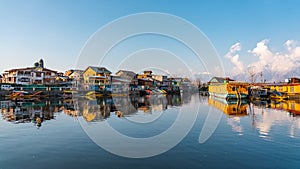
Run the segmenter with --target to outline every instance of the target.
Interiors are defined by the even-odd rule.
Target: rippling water
[[[9,101],[1,101],[0,140],[0,169],[41,168],[79,168],[107,168],[216,168],[300,168],[300,116],[297,115],[300,111],[297,107],[300,103],[296,101],[284,102],[258,102],[254,103],[240,102],[228,102],[214,98],[202,97],[198,95],[188,95],[178,96],[158,96],[129,98],[97,99],[62,100],[18,103]],[[189,124],[183,122],[170,138],[191,127],[187,134],[176,146],[161,154],[147,158],[127,158],[112,153],[97,145],[97,140],[91,139],[91,133],[85,133],[93,126],[93,132],[98,132],[98,139],[105,139],[110,137],[110,133],[100,132],[102,124],[107,124],[116,131],[132,138],[149,138],[157,136],[172,128],[179,116],[188,121],[195,115],[194,123]],[[140,151],[133,144],[119,140],[111,140],[111,145],[121,150]],[[149,146],[149,151],[158,148],[145,141],[145,147]],[[200,137],[206,137],[203,143],[198,141]],[[164,139],[158,147],[164,147]]]

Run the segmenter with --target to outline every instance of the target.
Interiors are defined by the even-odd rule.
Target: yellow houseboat
[[[289,96],[300,96],[300,84],[283,83],[278,83],[280,84],[270,84],[269,86],[271,91],[276,91]]]
[[[245,101],[241,100],[236,101],[231,101],[229,102],[223,99],[214,97],[209,97],[208,104],[220,110],[225,114],[229,116],[244,116],[248,115],[247,113],[247,109],[248,105]]]
[[[244,82],[237,82],[231,79],[227,78],[213,77],[209,82],[208,91],[211,96],[218,97],[228,100],[229,99],[243,99],[248,97],[248,90],[249,84]]]

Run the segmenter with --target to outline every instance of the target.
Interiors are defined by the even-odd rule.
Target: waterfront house
[[[119,70],[116,74],[116,76],[120,77],[124,79],[126,79],[130,81],[130,85],[137,85],[138,83],[137,76],[138,76],[135,72],[131,71],[123,70]]]
[[[83,77],[82,75],[84,71],[83,70],[75,69],[69,69],[71,70],[67,70],[64,75],[65,76],[66,76],[69,82],[72,82],[73,87],[77,88],[78,91],[78,87],[81,86],[80,84],[84,85],[83,84]]]
[[[143,74],[138,74],[137,76],[138,84],[142,90],[144,90],[152,88],[154,85],[154,81],[152,77],[152,71],[144,71]]]
[[[143,74],[138,74],[137,77],[139,79],[152,78],[152,71],[144,71]]]
[[[152,71],[148,70],[149,71],[144,71],[143,74],[141,74],[137,75],[138,83],[141,86],[145,88],[146,86],[146,88],[155,87],[159,87],[159,88],[167,84],[164,83],[167,81],[168,81],[167,76],[163,75],[156,75],[152,74]]]
[[[138,78],[138,84],[141,88],[143,90],[149,89],[153,87],[154,86],[154,82],[152,78]]]
[[[69,77],[67,78],[71,81],[76,80],[80,80],[84,71],[85,70],[73,69],[69,69],[71,70],[67,70],[64,75],[64,76]]]
[[[111,91],[113,94],[120,93],[127,93],[127,94],[129,93],[131,80],[129,79],[127,79],[121,76],[114,76],[111,75],[111,81],[110,79],[111,84]]]
[[[106,85],[110,85],[110,79],[111,71],[104,67],[100,67],[88,66],[90,67],[86,68],[82,74],[86,90],[87,89],[91,89],[100,90],[104,89]]]
[[[84,77],[82,75],[84,71],[82,70],[75,70],[68,76],[70,80],[71,79],[72,81],[77,80],[75,81],[79,81]]]
[[[55,84],[56,82],[56,78],[59,76],[57,71],[55,71],[50,69],[44,68],[44,64],[42,58],[40,61],[34,64],[34,67],[20,68],[13,69],[7,70],[3,73],[2,83],[21,84]]]

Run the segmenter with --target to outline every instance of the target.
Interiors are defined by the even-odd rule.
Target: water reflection
[[[248,105],[246,101],[244,100],[238,100],[240,101],[235,100],[229,101],[222,99],[214,97],[209,97],[208,102],[208,104],[220,110],[224,113],[230,117],[231,116],[244,116],[248,115],[247,113],[247,109]]]
[[[113,113],[119,117],[129,116],[137,114],[139,112],[150,114],[154,112],[163,111],[169,108],[167,107],[181,106],[190,102],[191,100],[191,95],[151,95],[153,96],[137,97],[127,97],[99,98],[90,100],[85,98],[79,98],[76,100],[71,100],[70,105],[76,106],[72,109],[66,109],[65,112],[66,113],[73,116],[83,116],[87,122],[103,121],[106,118],[110,117],[111,113]]]
[[[241,120],[240,116],[246,116],[248,115],[247,110],[248,105],[246,101],[244,100],[235,100],[229,101],[222,99],[214,97],[209,97],[208,102],[208,104],[220,110],[225,114],[227,115],[227,124],[231,126],[233,131],[239,134],[239,135],[243,135],[244,130],[241,124]]]
[[[65,99],[19,102],[9,100],[0,101],[1,115],[3,120],[16,124],[23,123],[34,123],[39,129],[45,121],[55,119],[55,114],[63,112],[67,115],[75,118],[82,117],[88,122],[100,122],[112,116],[121,117],[127,117],[127,119],[142,122],[140,115],[149,115],[145,123],[150,122],[149,119],[153,121],[161,115],[156,112],[161,113],[170,108],[180,107],[191,102],[193,95],[157,95],[142,97],[113,97],[92,99],[90,98]],[[199,104],[203,106],[208,103],[208,105],[213,107],[222,112],[226,115],[226,123],[231,126],[232,131],[242,136],[249,127],[257,130],[259,137],[268,140],[272,139],[272,129],[276,127],[285,126],[279,129],[288,133],[288,136],[292,138],[299,137],[300,121],[300,100],[288,100],[280,102],[272,101],[257,101],[253,102],[239,101],[228,101],[217,98],[209,97],[195,96],[199,98]]]
[[[258,129],[259,135],[260,137],[265,139],[267,140],[271,140],[272,138],[272,129],[277,128],[275,127],[281,126],[281,131],[284,132],[288,132],[288,135],[292,138],[294,138],[296,134],[296,129],[300,129],[300,118],[299,114],[300,110],[300,102],[297,100],[285,100],[287,101],[278,102],[274,101],[262,102],[255,102],[251,104],[251,112],[252,126]],[[283,127],[286,126],[288,127]],[[275,134],[274,132],[273,135]]]
[[[227,116],[226,120],[228,125],[230,125],[233,131],[239,135],[243,135],[246,127],[248,124],[242,122],[243,118],[250,117],[249,123],[252,128],[256,128],[260,137],[266,140],[272,140],[271,129],[280,126],[283,128],[277,129],[283,132],[288,132],[288,135],[292,138],[296,137],[296,133],[297,129],[300,129],[300,100],[286,100],[281,102],[271,101],[257,101],[249,103],[245,101],[225,101],[227,100],[211,97],[208,100],[208,104],[215,108],[222,111]]]
[[[16,124],[23,123],[34,123],[38,128],[41,127],[42,123],[47,120],[50,120],[55,118],[55,113],[63,110],[63,102],[61,101],[50,101],[28,102],[15,102],[8,100],[10,101],[2,101],[0,102],[2,118],[3,119],[9,122],[12,122]]]
[[[182,104],[188,104],[191,100],[191,95],[152,95],[154,96],[138,97],[116,97],[112,98],[110,97],[93,99],[89,98],[65,99],[52,100],[19,102],[12,101],[10,100],[0,101],[2,118],[3,119],[9,122],[17,123],[34,123],[37,127],[41,127],[42,123],[47,120],[55,119],[55,113],[65,112],[65,114],[76,118],[81,116],[88,122],[95,122],[102,121],[111,116],[112,114],[118,117],[130,116],[142,112],[147,114],[151,114],[154,112],[163,111],[171,107],[182,106]]]

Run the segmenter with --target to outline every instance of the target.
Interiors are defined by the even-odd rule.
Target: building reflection
[[[241,124],[240,125],[241,119],[240,117],[249,115],[248,114],[247,111],[248,105],[246,101],[242,100],[237,100],[227,101],[227,100],[214,97],[209,97],[208,102],[208,104],[220,110],[230,118],[225,119],[227,120],[227,124],[231,126],[232,130],[240,135],[242,135],[244,131],[244,130]]]
[[[2,119],[16,124],[21,123],[34,123],[37,127],[41,127],[43,122],[49,120],[54,119],[56,113],[64,112],[66,115],[71,116],[76,118],[81,116],[88,122],[96,122],[104,120],[112,115],[114,115],[118,117],[122,117],[135,114],[139,112],[149,113],[150,114],[154,112],[160,111],[164,111],[169,108],[175,106],[182,106],[182,104],[188,104],[191,100],[191,96],[183,95],[150,95],[152,96],[140,97],[114,97],[86,98],[82,97],[74,99],[66,99],[48,100],[38,101],[40,100],[19,102],[8,100],[0,101],[0,106]]]
[[[214,97],[209,97],[208,102],[208,104],[220,110],[225,114],[229,116],[244,116],[248,115],[247,110],[248,105],[246,101],[242,100],[235,100],[229,101],[222,99]]]
[[[50,120],[55,118],[55,113],[60,112],[64,109],[62,101],[52,101],[46,100],[48,101],[30,102],[13,102],[9,100],[10,101],[1,101],[0,103],[1,113],[2,119],[7,120],[5,121],[16,123],[14,124],[25,123],[34,123],[38,128],[41,127],[43,122],[47,120]]]
[[[281,102],[273,101],[255,102],[251,103],[251,110],[250,114],[252,121],[252,127],[257,128],[260,137],[267,140],[271,139],[271,134],[272,127],[277,126],[282,126],[288,124],[288,132],[290,137],[294,139],[296,129],[300,129],[300,120],[299,122],[300,114],[300,101],[298,100],[286,100]]]
[[[86,121],[89,122],[103,121],[105,119],[111,116],[111,113],[118,117],[122,117],[135,114],[139,112],[149,113],[150,114],[154,112],[167,110],[169,108],[167,107],[180,106],[183,104],[189,103],[191,100],[191,96],[171,95],[150,95],[152,96],[136,97],[116,97],[96,98],[92,99],[88,98],[82,98],[74,100],[70,100],[66,105],[74,105],[74,107],[66,107],[64,111],[67,114],[75,117],[79,116],[83,116]]]

